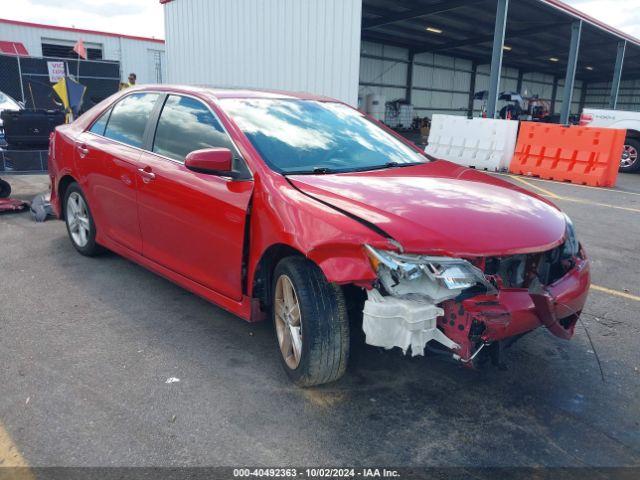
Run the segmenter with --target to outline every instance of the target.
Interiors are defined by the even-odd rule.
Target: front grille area
[[[554,283],[568,273],[575,266],[575,257],[580,255],[580,252],[572,252],[570,243],[564,243],[558,247],[546,252],[505,257],[494,257],[486,258],[484,264],[484,273],[493,279],[501,288],[527,288],[536,282],[546,286]]]

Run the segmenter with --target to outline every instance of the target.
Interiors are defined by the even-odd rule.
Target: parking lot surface
[[[541,328],[519,341],[506,354],[507,369],[473,372],[434,356],[407,358],[400,353],[361,345],[356,348],[347,375],[337,383],[307,390],[292,386],[281,369],[271,324],[248,324],[129,261],[110,253],[98,258],[82,258],[70,245],[63,222],[34,223],[27,213],[0,216],[0,457],[33,466],[363,465],[398,466],[640,466],[640,438],[640,175],[622,175],[615,191],[509,177],[511,181],[552,199],[570,215],[592,261],[593,289],[574,340],[566,343]],[[18,198],[30,199],[47,188],[46,176],[9,177]]]

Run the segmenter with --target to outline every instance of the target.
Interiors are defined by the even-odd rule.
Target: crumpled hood
[[[564,216],[553,204],[538,196],[495,177],[440,160],[422,165],[365,172],[324,175],[291,175],[287,177],[295,187],[315,198],[375,225],[401,244],[406,252],[458,256],[502,256],[550,250],[563,242],[566,226]]]

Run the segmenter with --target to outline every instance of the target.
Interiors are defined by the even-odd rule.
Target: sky
[[[163,9],[158,0],[1,0],[0,17],[24,21],[64,26],[159,38],[164,38]],[[640,0],[565,0],[565,2],[627,33],[640,38]]]

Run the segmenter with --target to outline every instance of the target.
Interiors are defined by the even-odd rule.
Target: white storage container
[[[384,96],[377,94],[369,94],[366,98],[366,112],[370,115],[377,120],[382,121],[384,120],[385,111],[386,107],[386,100]]]

